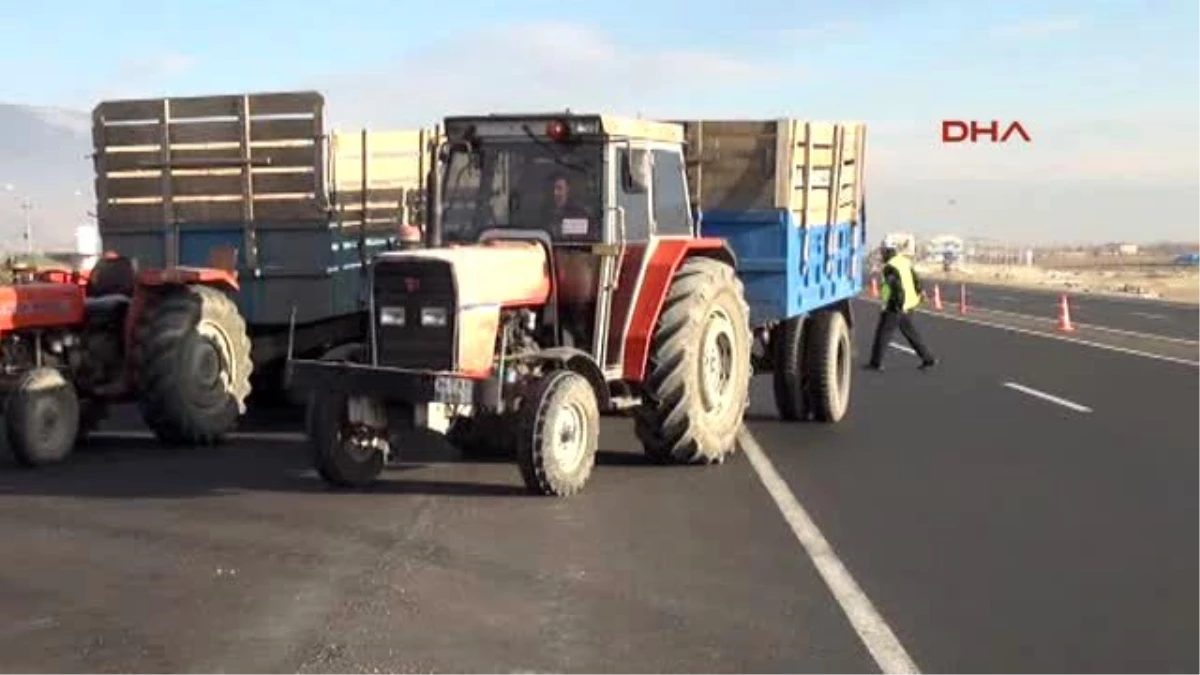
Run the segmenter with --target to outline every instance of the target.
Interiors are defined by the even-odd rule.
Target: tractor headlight
[[[442,307],[425,307],[421,309],[421,325],[425,327],[443,327],[447,325],[447,315],[446,308]]]
[[[382,307],[380,311],[380,324],[386,326],[405,326],[405,311],[404,307]]]

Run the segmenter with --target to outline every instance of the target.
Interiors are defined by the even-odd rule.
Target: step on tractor
[[[736,451],[755,370],[776,372],[776,402],[785,418],[836,421],[845,413],[849,381],[849,298],[861,291],[860,183],[834,176],[824,224],[800,225],[791,200],[820,192],[807,176],[821,150],[828,164],[842,165],[845,142],[842,125],[833,125],[837,143],[814,144],[815,133],[797,141],[795,121],[723,130],[722,123],[677,123],[570,114],[447,117],[437,146],[429,223],[422,249],[381,253],[369,265],[367,341],[321,359],[288,358],[292,384],[311,392],[308,432],[318,473],[331,485],[368,486],[403,449],[394,447],[399,430],[424,429],[443,433],[466,455],[514,456],[527,489],[539,495],[568,496],[584,488],[595,465],[601,415],[630,414],[645,455],[660,463],[719,464]],[[725,135],[725,145],[743,150],[718,158],[685,153],[686,135]],[[777,146],[785,150],[783,179],[774,175]],[[796,169],[794,148],[812,150]],[[810,202],[802,201],[798,219],[808,219]],[[708,184],[709,196],[689,182]],[[797,190],[796,170],[807,184]],[[771,146],[766,162],[759,149]],[[851,158],[849,174],[860,174]]]
[[[147,424],[164,440],[185,443],[210,443],[238,419],[245,393],[231,389],[231,382],[243,381],[251,366],[245,326],[229,296],[238,286],[230,272],[218,269],[178,268],[137,272],[129,258],[107,254],[83,277],[54,270],[16,272],[12,284],[0,286],[0,394],[3,398],[6,439],[15,459],[29,467],[61,462],[104,415],[108,403],[138,401]]]

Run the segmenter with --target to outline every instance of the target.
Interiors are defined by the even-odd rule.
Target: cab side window
[[[650,229],[650,213],[649,194],[645,192],[634,192],[630,190],[630,183],[627,169],[630,159],[628,150],[620,147],[617,151],[617,165],[620,178],[616,196],[617,205],[625,210],[625,240],[630,241],[645,241],[649,239]]]
[[[684,169],[681,154],[664,150],[653,150],[653,211],[657,235],[690,235],[692,231],[691,217],[689,199],[683,177]]]

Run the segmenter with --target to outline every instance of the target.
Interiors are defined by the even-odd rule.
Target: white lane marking
[[[1172,363],[1194,367],[1200,367],[1200,362],[1167,356],[1126,348],[1036,331],[1019,328],[997,323],[975,320],[947,314],[918,310],[927,315],[977,325],[996,328],[1021,334],[1063,341],[1106,350],[1154,359]]]
[[[1012,296],[1006,295],[997,296],[999,300],[1011,302],[1016,302],[1019,300]]]
[[[1013,382],[1005,382],[1004,386],[1053,403],[1081,412],[1088,413],[1093,412],[1090,408],[1056,396]]]
[[[1166,342],[1191,345],[1200,345],[1198,341],[1113,328],[1092,324],[1086,324],[1072,321],[1074,326],[1081,328]],[[1022,318],[1045,323],[1057,323],[1058,319],[982,307],[976,307],[975,309],[982,312]],[[919,311],[929,312],[929,310],[919,309]],[[944,316],[946,314],[938,314]]]
[[[1170,318],[1165,315],[1138,311],[1134,311],[1129,314],[1155,320],[1166,320]]]
[[[895,342],[892,342],[888,345],[892,348],[911,354],[915,355],[916,351],[908,347]]]
[[[868,650],[883,673],[919,673],[918,668],[882,617],[858,585],[786,483],[778,473],[762,448],[744,426],[739,435],[739,442],[755,471],[852,625],[858,636]]]
[[[307,438],[306,434],[294,432],[231,432],[225,437],[231,441],[268,442],[304,442]],[[93,431],[88,434],[89,438],[96,438],[122,440],[152,440],[156,438],[152,432],[135,430],[119,431]]]

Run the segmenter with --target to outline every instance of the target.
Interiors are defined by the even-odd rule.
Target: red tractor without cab
[[[237,389],[251,368],[250,347],[244,323],[229,295],[238,288],[232,271],[185,267],[137,272],[130,259],[108,254],[84,277],[54,271],[16,275],[13,284],[0,287],[0,390],[3,397],[7,440],[18,462],[31,467],[62,461],[104,413],[108,403],[136,400],[147,425],[165,442],[211,444],[235,425],[248,392]]]

